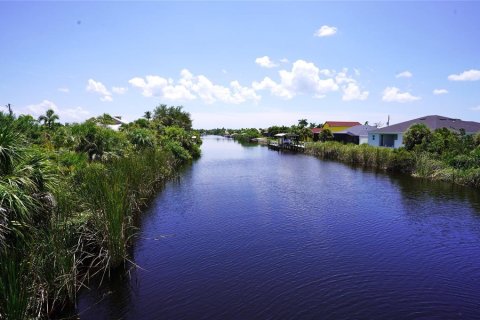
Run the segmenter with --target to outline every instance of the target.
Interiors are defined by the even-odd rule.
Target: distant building
[[[114,116],[113,115],[112,120],[115,123],[113,124],[107,125],[107,127],[113,130],[118,131],[119,129],[122,124],[127,124],[129,123],[121,120],[121,116]]]
[[[467,121],[436,115],[430,115],[400,123],[390,126],[370,131],[368,134],[368,143],[373,146],[378,146],[396,148],[404,146],[403,141],[403,134],[414,124],[424,123],[431,131],[442,128],[446,128],[458,132],[462,129],[464,129],[466,134],[474,134],[480,131],[480,123],[471,121]]]
[[[345,130],[333,133],[334,140],[345,143],[364,144],[368,144],[368,133],[373,130],[375,130],[378,128],[376,126],[362,125],[356,125]]]
[[[311,129],[313,136],[313,141],[317,141],[319,140],[319,136],[320,132],[324,129],[320,128],[313,128]]]
[[[361,125],[359,122],[355,122],[337,121],[328,121],[323,125],[323,129],[329,129],[332,133],[342,131],[354,126]]]

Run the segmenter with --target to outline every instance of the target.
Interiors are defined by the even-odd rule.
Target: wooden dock
[[[305,148],[304,144],[280,144],[273,142],[268,144],[268,148],[274,150],[278,151],[282,151],[286,150],[296,152],[305,152]]]

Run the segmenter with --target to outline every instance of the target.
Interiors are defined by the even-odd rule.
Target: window
[[[372,135],[372,140],[375,140],[375,135]]]

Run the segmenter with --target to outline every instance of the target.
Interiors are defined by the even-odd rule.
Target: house
[[[403,141],[403,134],[414,124],[424,123],[431,131],[442,128],[447,128],[459,132],[462,128],[466,134],[474,134],[480,131],[480,123],[471,121],[467,121],[436,115],[427,116],[411,120],[375,130],[369,131],[368,136],[368,143],[373,146],[379,146],[397,148],[404,146]]]
[[[118,131],[123,124],[128,124],[128,122],[123,121],[121,116],[115,116],[111,117],[112,124],[107,125],[107,127],[113,130]]]
[[[328,121],[323,125],[323,129],[329,129],[332,133],[342,131],[354,126],[361,125],[359,122],[353,122],[335,121]]]
[[[362,125],[356,125],[345,130],[333,133],[334,140],[345,143],[364,144],[368,143],[368,133],[373,130],[375,130],[378,128],[376,126]]]
[[[278,140],[278,146],[287,145],[298,143],[298,135],[290,133],[280,133],[273,136],[276,137]]]
[[[317,141],[319,140],[319,136],[320,132],[324,129],[320,128],[313,128],[311,129],[313,136],[313,141]]]

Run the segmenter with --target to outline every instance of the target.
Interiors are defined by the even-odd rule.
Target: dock
[[[286,150],[295,152],[299,152],[304,153],[305,151],[305,145],[301,143],[281,144],[274,142],[272,142],[268,144],[268,148],[277,151],[282,151]]]

